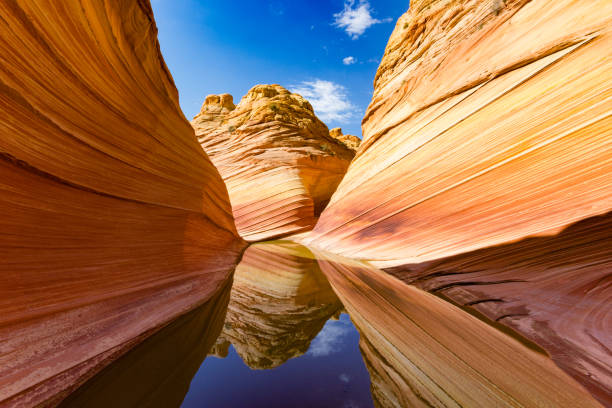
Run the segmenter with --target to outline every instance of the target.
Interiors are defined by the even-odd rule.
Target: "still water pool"
[[[211,300],[178,319],[143,341],[135,339],[136,346],[101,371],[66,398],[61,407],[182,407],[186,408],[205,407],[411,407],[415,406],[466,407],[573,407],[592,406],[590,396],[543,353],[533,349],[445,300],[402,283],[370,265],[309,249],[293,242],[281,241],[250,245],[232,276]]]

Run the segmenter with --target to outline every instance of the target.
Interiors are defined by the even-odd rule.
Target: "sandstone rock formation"
[[[215,347],[214,354],[224,358],[231,343],[246,365],[254,369],[267,369],[277,367],[290,359],[301,355],[307,351],[311,343],[329,318],[340,312],[342,306],[310,252],[300,245],[288,242],[276,243],[254,244],[248,248],[235,272],[231,296],[224,328]]]
[[[344,135],[341,128],[334,128],[329,131],[330,136],[340,141],[352,150],[356,151],[362,141],[357,137],[353,135]]]
[[[177,319],[138,345],[87,382],[61,402],[59,408],[109,408],[151,408],[180,407],[189,389],[193,378],[207,356],[222,329],[227,309],[232,281],[228,280],[220,290],[205,304]]]
[[[250,241],[263,240],[308,230],[314,226],[316,219],[326,204],[345,173],[354,152],[330,136],[327,128],[315,115],[311,104],[299,95],[291,93],[279,85],[259,85],[252,88],[235,108],[230,95],[211,95],[207,97],[200,113],[192,122],[200,143],[220,172],[227,186],[237,227],[241,236]]]
[[[226,279],[244,248],[234,227],[226,189],[217,171],[198,144],[193,131],[179,108],[177,91],[160,54],[151,8],[146,0],[58,1],[13,0],[0,3],[0,215],[0,406],[36,406],[56,401],[113,359],[175,317],[203,303]]]
[[[374,95],[363,122],[363,141],[358,154],[313,231],[311,243],[346,256],[372,260],[386,266],[431,260],[536,235],[554,234],[573,222],[609,211],[612,207],[612,161],[610,157],[612,126],[610,95],[612,87],[612,2],[604,0],[584,1],[414,0],[406,14],[400,18],[391,37],[375,79]]]
[[[606,405],[612,405],[612,314],[610,299],[612,260],[612,213],[576,223],[555,236],[530,238],[513,243],[479,250],[431,262],[393,268],[388,271],[410,284],[454,300],[457,304],[478,310],[492,320],[511,327],[546,349],[557,364],[580,382]]]
[[[558,367],[544,354],[526,347],[518,341],[448,302],[433,295],[408,285],[367,264],[324,253],[313,249],[322,271],[327,277],[360,333],[360,344],[366,365],[371,373],[373,398],[379,407],[404,407],[512,407],[516,406],[543,407],[600,407],[599,403],[580,385]]]

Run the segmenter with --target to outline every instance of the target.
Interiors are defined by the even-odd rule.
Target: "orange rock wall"
[[[364,139],[356,156],[308,241],[318,246],[351,257],[376,261],[381,266],[430,260],[519,239],[530,235],[553,234],[574,222],[612,209],[612,125],[610,96],[612,91],[612,3],[608,1],[445,0],[433,1],[415,0],[397,23],[376,76],[374,95],[363,122]]]
[[[12,0],[0,2],[0,216],[0,406],[41,404],[70,389],[138,341],[178,315],[206,301],[228,276],[243,248],[233,223],[227,192],[218,173],[197,142],[192,129],[179,108],[177,91],[160,53],[151,8],[147,1],[125,0],[89,1],[56,1]]]
[[[344,175],[355,152],[331,136],[326,126],[317,118],[310,103],[299,95],[291,93],[279,85],[257,85],[250,90],[235,108],[230,95],[210,95],[206,100],[200,113],[192,122],[202,146],[219,170],[227,185],[238,230],[241,236],[249,241],[265,240],[310,230],[314,227],[316,220]]]
[[[448,302],[433,295],[406,284],[367,264],[314,250],[320,266],[360,333],[360,348],[372,380],[372,393],[376,406],[385,407],[513,407],[517,406],[536,407],[597,407],[601,406],[586,390],[558,367],[545,354],[526,347],[518,341]]]
[[[612,311],[609,307],[612,263],[612,213],[577,222],[554,236],[528,238],[517,242],[482,249],[434,261],[391,268],[387,270],[405,282],[453,300],[457,304],[468,309],[475,309],[494,322],[508,326],[521,333],[547,350],[558,365],[579,381],[606,406],[612,405]]]

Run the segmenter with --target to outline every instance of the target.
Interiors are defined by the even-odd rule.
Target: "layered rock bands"
[[[200,113],[192,122],[200,143],[218,169],[227,185],[237,228],[241,236],[250,241],[264,240],[310,230],[342,178],[354,154],[353,150],[329,134],[327,127],[315,115],[311,104],[299,95],[291,93],[279,85],[257,85],[246,94],[238,105],[234,106],[232,97],[228,94],[207,96]]]
[[[180,110],[176,88],[160,54],[151,8],[146,0],[57,1],[9,0],[0,2],[0,242],[0,406],[34,406],[52,404],[125,350],[175,317],[203,303],[224,282],[244,247],[233,224],[227,192],[220,176],[199,145],[192,129]]]
[[[386,266],[430,260],[520,239],[532,235],[554,234],[576,221],[607,212],[612,208],[611,112],[612,78],[612,3],[608,1],[445,0],[435,1],[416,0],[397,23],[376,76],[374,95],[363,121],[363,142],[347,173],[313,231],[312,244],[351,257],[372,260]]]

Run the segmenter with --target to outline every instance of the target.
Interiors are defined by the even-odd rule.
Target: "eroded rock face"
[[[357,136],[351,135],[344,135],[341,128],[334,128],[329,131],[330,136],[342,142],[346,146],[355,151],[357,150],[361,142],[361,141]]]
[[[119,0],[73,2],[46,2],[22,0],[0,2],[0,206],[0,405],[35,406],[57,400],[117,356],[173,318],[203,303],[226,280],[244,246],[234,227],[227,191],[218,173],[197,142],[193,130],[179,109],[177,90],[159,52],[151,8],[147,1]]]
[[[559,368],[546,354],[526,347],[518,341],[447,301],[400,281],[369,265],[313,249],[322,271],[327,277],[360,333],[360,347],[372,381],[372,396],[378,407],[448,407],[497,406],[501,407],[522,406],[568,406],[600,407],[599,403],[577,382]]]
[[[373,99],[362,122],[364,139],[357,155],[311,235],[313,244],[350,257],[373,260],[387,265],[426,261],[511,241],[535,234],[554,234],[573,222],[606,212],[612,207],[610,144],[612,129],[609,98],[612,85],[611,45],[612,5],[610,1],[443,0],[439,1],[416,0],[397,23],[376,76]]]
[[[321,330],[329,318],[340,313],[342,306],[319,267],[316,261],[305,247],[289,242],[278,244],[254,244],[247,249],[234,275],[234,282],[224,328],[213,351],[219,357],[226,357],[231,343],[246,365],[254,369],[268,369],[276,367],[290,359],[301,355],[307,351],[311,342]]]
[[[246,94],[234,109],[230,95],[211,95],[207,97],[200,114],[195,117],[192,123],[201,144],[219,170],[227,186],[237,227],[241,236],[250,241],[262,240],[310,230],[342,178],[355,152],[330,136],[327,128],[315,115],[311,104],[299,95],[291,93],[279,85],[257,85]]]
[[[576,223],[555,236],[533,237],[516,242],[470,252],[431,262],[390,268],[389,272],[408,283],[451,299],[461,306],[475,309],[493,321],[508,326],[544,347],[558,365],[579,381],[606,406],[612,405],[611,331],[612,311],[609,306],[612,263],[612,212]]]

